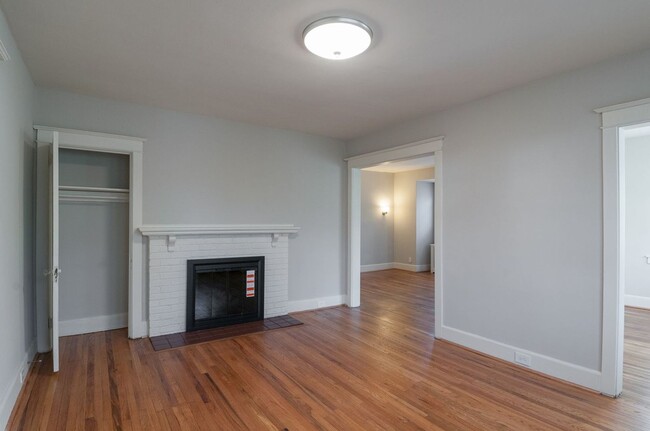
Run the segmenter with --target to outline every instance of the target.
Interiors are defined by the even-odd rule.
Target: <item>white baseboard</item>
[[[59,330],[60,336],[65,336],[82,334],[110,330],[127,327],[128,327],[128,313],[122,313],[120,314],[100,316],[85,318],[63,321],[59,321]]]
[[[388,263],[373,264],[365,265],[361,265],[361,272],[370,272],[383,270],[394,269],[394,265],[393,261]]]
[[[368,272],[384,270],[393,269],[399,269],[414,272],[421,272],[430,271],[430,265],[418,265],[408,264],[397,262],[393,262],[389,263],[373,264],[365,265],[361,265],[361,272]]]
[[[531,369],[550,376],[601,392],[602,375],[600,371],[591,369],[570,363],[554,358],[532,352],[463,331],[444,326],[435,333],[437,337],[509,362],[527,369],[514,361],[515,352],[523,353],[531,357]]]
[[[0,404],[0,429],[5,429],[7,425],[14,406],[24,382],[21,382],[21,371],[28,371],[30,366],[29,362],[33,359],[36,354],[36,340],[34,339],[25,353],[19,366],[13,371],[14,377],[5,393],[1,394],[2,398]]]
[[[625,294],[625,305],[628,306],[633,307],[650,309],[650,297],[646,297],[634,295],[629,295]]]
[[[426,264],[427,265],[420,265],[408,264],[396,262],[393,263],[395,269],[399,269],[414,272],[421,272],[430,271],[430,265]]]
[[[290,301],[288,303],[288,312],[295,312],[311,310],[341,305],[347,303],[347,295],[337,295],[335,296],[323,297],[304,300]]]

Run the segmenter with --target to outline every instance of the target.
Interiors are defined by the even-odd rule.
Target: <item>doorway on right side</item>
[[[622,181],[623,197],[620,202],[624,213],[624,224],[623,285],[625,312],[623,383],[625,390],[650,398],[650,123],[624,130]]]

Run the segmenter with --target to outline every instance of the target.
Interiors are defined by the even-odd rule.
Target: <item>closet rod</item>
[[[117,188],[92,187],[81,186],[59,186],[59,190],[66,191],[82,191],[101,192],[124,193],[129,193],[129,189]]]

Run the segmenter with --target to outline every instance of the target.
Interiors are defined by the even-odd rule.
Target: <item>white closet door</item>
[[[59,372],[59,281],[61,271],[59,267],[59,133],[55,131],[53,134],[53,140],[50,152],[50,227],[49,231],[50,235],[50,267],[48,272],[49,276],[50,317],[49,321],[53,360],[53,372]]]

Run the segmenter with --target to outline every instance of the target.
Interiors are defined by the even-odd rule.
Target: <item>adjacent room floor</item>
[[[33,370],[19,399],[8,429],[39,430],[109,429],[132,430],[398,430],[534,430],[569,429],[594,430],[650,430],[650,311],[627,310],[625,392],[621,399],[614,400],[433,339],[433,275],[391,270],[362,274],[362,308],[339,307],[295,314],[305,325],[157,352],[147,339],[129,341],[124,330],[63,338],[61,372],[56,376],[51,375],[48,354]]]

